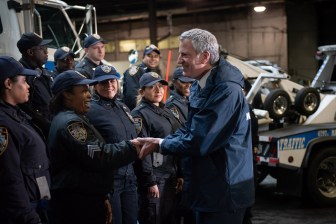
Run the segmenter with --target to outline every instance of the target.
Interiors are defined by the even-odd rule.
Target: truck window
[[[331,81],[335,82],[336,80],[336,65],[334,65],[332,74],[331,79]]]
[[[58,48],[64,46],[66,46],[76,51],[78,50],[77,44],[74,49],[72,48],[74,45],[76,39],[74,34],[72,30],[62,12],[62,11],[56,8],[40,5],[36,5],[36,9],[40,14],[42,22],[42,30],[44,39],[54,39],[47,47],[54,48]],[[39,29],[38,20],[35,16],[34,26],[36,31],[40,30]]]

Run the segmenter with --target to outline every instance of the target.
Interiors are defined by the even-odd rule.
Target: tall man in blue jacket
[[[241,224],[246,208],[254,204],[254,188],[251,143],[251,129],[249,108],[242,90],[244,83],[243,77],[240,71],[219,56],[219,47],[215,36],[207,31],[199,29],[192,29],[181,34],[180,39],[178,63],[182,65],[184,75],[199,80],[194,82],[191,88],[190,103],[188,117],[184,127],[164,139],[156,138],[139,139],[142,149],[140,158],[154,151],[159,151],[164,154],[171,154],[185,156],[187,162],[183,164],[185,182],[183,192],[185,199],[196,213],[197,224]]]

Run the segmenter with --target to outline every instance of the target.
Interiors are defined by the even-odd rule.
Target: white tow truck
[[[85,33],[88,34],[97,33],[96,11],[92,5],[80,6],[76,5],[72,6],[63,1],[57,0],[0,0],[0,55],[7,55],[19,59],[21,55],[17,48],[16,43],[24,32],[35,32],[45,39],[52,39],[53,41],[47,45],[48,49],[48,61],[45,66],[50,70],[54,68],[53,55],[57,48],[66,46],[73,50],[80,59],[83,56],[84,52],[81,45],[81,34]]]
[[[301,90],[301,100],[303,109],[312,113],[303,115],[297,114],[303,119],[296,119],[296,122],[288,122],[281,123],[268,130],[259,132],[259,149],[257,159],[257,167],[259,172],[263,174],[269,174],[277,180],[277,191],[292,195],[307,197],[311,199],[315,204],[323,206],[328,205],[336,205],[336,45],[319,46],[319,58],[324,60],[311,85],[312,86],[299,88],[295,91],[297,96]],[[258,86],[258,80],[254,83]],[[253,89],[255,94],[257,89]]]

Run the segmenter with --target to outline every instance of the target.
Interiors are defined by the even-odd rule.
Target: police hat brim
[[[107,44],[108,42],[104,40],[98,40],[94,42],[87,46],[84,47],[87,48],[91,46],[95,45],[100,42],[104,44]]]
[[[185,76],[181,76],[181,77],[176,78],[181,81],[182,82],[183,82],[187,83],[188,81],[188,83],[193,82],[196,80]]]
[[[111,79],[120,79],[120,74],[118,73],[115,75],[106,75],[95,77],[92,79],[97,81],[100,82]]]
[[[46,39],[42,40],[42,42],[38,45],[41,46],[51,43],[49,42],[52,42],[52,39]]]
[[[144,85],[143,86],[143,87],[147,87],[152,86],[158,82],[159,82],[163,85],[166,85],[167,87],[168,83],[168,82],[162,79],[160,80],[156,80],[151,82]]]
[[[66,57],[70,55],[74,58],[75,58],[75,54],[73,52],[69,52],[67,53],[66,53],[61,56],[57,58],[54,59],[57,60],[62,60]]]
[[[84,80],[80,80],[80,81],[73,84],[73,86],[82,85],[94,85],[99,81],[88,79],[82,79]]]
[[[39,73],[35,70],[34,70],[23,68],[22,71],[19,72],[18,75],[31,76],[37,76],[38,74]]]

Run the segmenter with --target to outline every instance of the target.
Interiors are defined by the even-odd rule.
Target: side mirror
[[[128,59],[130,63],[130,65],[132,65],[136,63],[138,59],[138,54],[137,50],[133,49],[131,49],[128,53]]]

